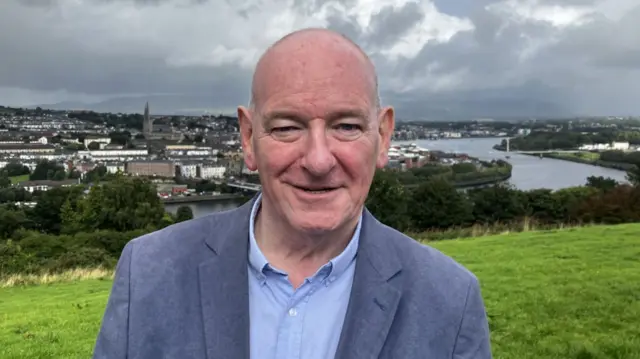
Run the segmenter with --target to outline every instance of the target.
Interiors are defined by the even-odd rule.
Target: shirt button
[[[297,310],[295,308],[291,308],[288,313],[290,317],[291,315],[292,317],[297,315]]]

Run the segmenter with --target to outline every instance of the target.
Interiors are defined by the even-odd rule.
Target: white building
[[[18,187],[24,188],[27,191],[32,193],[35,191],[46,191],[52,188],[59,187],[67,187],[77,185],[80,183],[79,180],[69,179],[70,180],[56,181],[45,180],[39,181],[28,181],[18,184]]]
[[[193,178],[197,177],[197,164],[193,163],[185,163],[180,165],[180,173],[182,177],[189,178]]]
[[[596,151],[617,150],[626,151],[630,149],[630,145],[629,142],[614,142],[610,143],[587,144],[580,146],[578,150],[592,151]]]
[[[103,149],[105,150],[100,150],[78,151],[76,154],[77,157],[83,159],[92,159],[104,161],[116,161],[121,162],[131,158],[140,157],[148,157],[149,153],[148,149],[117,149],[109,150]]]
[[[89,144],[93,142],[95,142],[99,144],[101,149],[105,146],[111,143],[111,138],[107,137],[100,137],[88,136],[84,139],[83,143],[86,148],[88,148]]]
[[[201,165],[200,168],[200,177],[204,179],[205,179],[225,178],[224,177],[226,170],[225,166],[215,165]]]

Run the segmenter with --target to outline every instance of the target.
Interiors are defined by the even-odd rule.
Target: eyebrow
[[[342,118],[353,117],[361,119],[365,119],[368,117],[367,113],[360,109],[354,108],[345,108],[332,111],[328,112],[324,117],[329,122],[337,120]],[[280,119],[288,119],[296,121],[304,121],[306,116],[301,116],[299,112],[291,110],[275,110],[266,112],[263,118],[267,121],[279,118]]]

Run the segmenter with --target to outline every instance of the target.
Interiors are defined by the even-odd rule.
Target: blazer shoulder
[[[134,238],[128,245],[132,246],[134,256],[138,261],[142,257],[152,256],[156,258],[169,258],[196,252],[202,252],[205,245],[205,240],[220,241],[224,240],[224,234],[228,232],[235,227],[239,226],[244,219],[241,213],[236,209],[233,210],[218,212],[201,217],[174,224],[147,234]]]
[[[469,285],[478,280],[474,273],[448,255],[435,248],[410,237],[407,235],[385,225],[386,235],[390,243],[393,243],[397,253],[403,264],[403,272],[408,272],[409,276],[415,278],[419,283],[421,278],[426,279],[432,282],[442,283],[444,285],[459,284],[452,286],[466,289]]]

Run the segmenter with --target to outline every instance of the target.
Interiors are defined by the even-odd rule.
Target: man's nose
[[[336,164],[336,160],[329,147],[326,129],[322,128],[313,128],[308,131],[306,152],[302,160],[302,166],[314,176],[323,176],[330,172]]]

